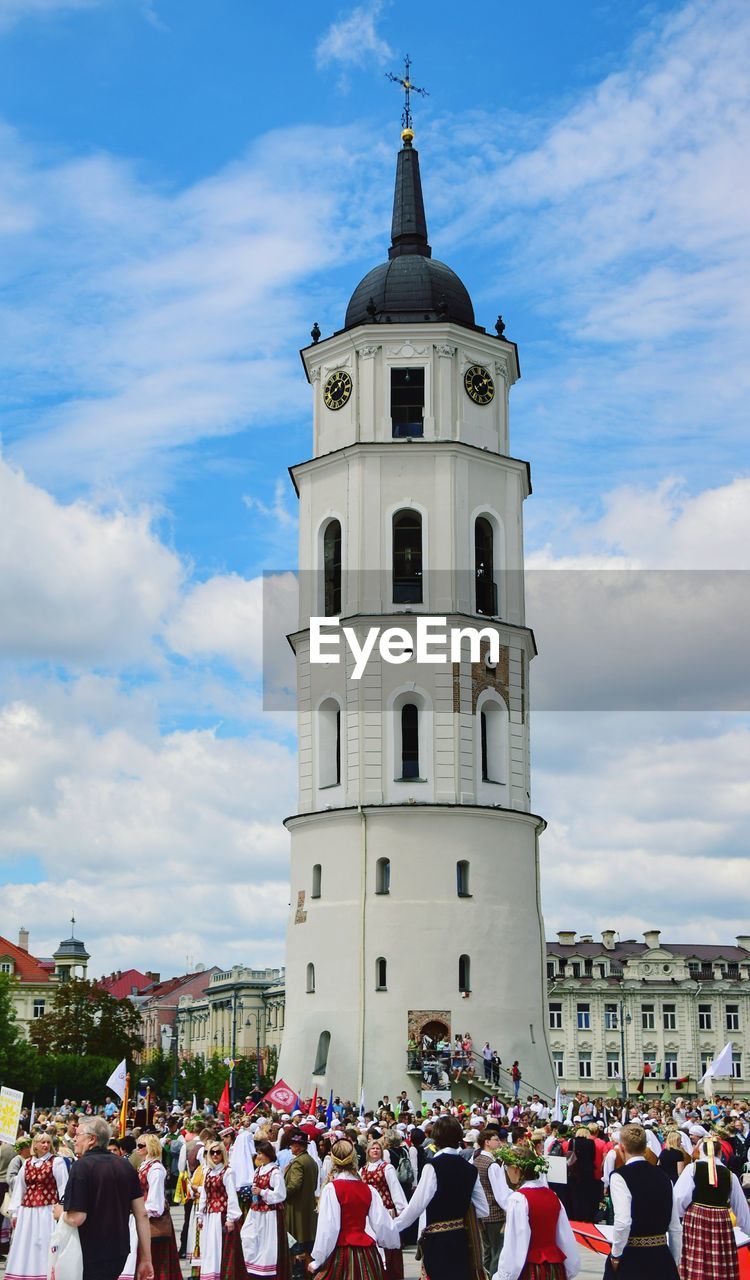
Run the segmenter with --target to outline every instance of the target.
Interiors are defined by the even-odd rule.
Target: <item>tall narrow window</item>
[[[419,778],[419,716],[418,707],[412,703],[405,703],[401,710],[401,779]]]
[[[334,616],[341,613],[341,523],[335,519],[329,522],[324,531],[323,546],[324,578],[324,610],[325,616]]]
[[[379,957],[376,961],[376,990],[382,991],[387,989],[387,962],[385,958]]]
[[[507,782],[507,709],[493,698],[487,698],[482,704],[480,712],[480,735],[481,777],[483,782],[502,783]]]
[[[306,989],[307,993],[315,993],[315,969],[314,964],[310,963],[307,965],[306,976]]]
[[[492,525],[486,517],[478,517],[475,522],[475,607],[477,613],[493,616],[497,614],[497,590],[494,578],[494,537]]]
[[[422,523],[420,513],[407,509],[396,513],[393,518],[393,603],[421,603],[423,599],[422,570]]]
[[[380,858],[376,864],[376,894],[388,894],[390,891],[390,870],[391,866],[389,858]]]
[[[391,404],[392,434],[393,438],[422,437],[424,429],[425,379],[423,366],[416,368],[391,368]]]
[[[326,1072],[330,1046],[331,1034],[327,1031],[323,1031],[319,1037],[315,1061],[312,1075],[322,1075]]]
[[[459,860],[456,865],[457,889],[457,893],[459,897],[466,897],[470,896],[469,881],[469,862],[465,860]]]
[[[322,871],[321,864],[314,864],[312,872],[312,883],[311,898],[321,898],[321,893]]]
[[[470,957],[464,954],[459,957],[459,992],[470,992],[471,988],[471,966]]]
[[[318,745],[319,751],[318,774],[318,785],[322,788],[340,785],[341,778],[341,711],[338,702],[332,697],[322,702],[319,709]]]

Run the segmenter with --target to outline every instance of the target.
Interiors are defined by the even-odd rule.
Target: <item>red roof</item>
[[[134,994],[140,994],[153,984],[154,975],[148,975],[132,968],[125,971],[114,973],[108,977],[98,979],[96,985],[116,999],[121,999]]]
[[[13,975],[22,983],[48,983],[51,979],[51,972],[27,951],[5,938],[0,936],[0,959],[6,957],[12,961],[14,966]]]

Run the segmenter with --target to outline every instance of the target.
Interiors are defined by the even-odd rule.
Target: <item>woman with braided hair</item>
[[[687,1166],[677,1180],[674,1190],[674,1198],[678,1213],[684,1218],[680,1273],[683,1280],[704,1280],[709,1276],[716,1280],[739,1280],[739,1261],[730,1214],[731,1210],[741,1231],[750,1236],[750,1212],[738,1177],[724,1165],[722,1147],[710,1136],[700,1144],[693,1162]]]
[[[547,1162],[530,1144],[521,1143],[508,1147],[501,1147],[497,1153],[509,1190],[503,1198],[506,1217],[503,1248],[500,1254],[495,1280],[571,1280],[580,1270],[580,1254],[564,1208],[546,1181]]]
[[[363,1182],[359,1175],[356,1149],[351,1141],[344,1139],[335,1143],[331,1150],[331,1173],[324,1186],[319,1201],[317,1231],[308,1270],[318,1274],[318,1280],[383,1280],[384,1274],[378,1244],[387,1249],[399,1248],[400,1237],[377,1191]]]

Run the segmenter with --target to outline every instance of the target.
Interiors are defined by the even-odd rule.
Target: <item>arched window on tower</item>
[[[483,782],[505,783],[507,779],[507,711],[496,699],[488,699],[483,702],[480,711],[481,778]]]
[[[331,1033],[326,1030],[320,1033],[312,1075],[323,1075],[326,1073],[331,1039]]]
[[[464,954],[459,957],[459,991],[462,993],[471,991],[471,966],[470,957]]]
[[[336,519],[331,519],[324,530],[323,543],[324,589],[324,616],[334,616],[341,613],[341,599],[342,565],[341,552],[342,542],[340,522]]]
[[[319,752],[318,769],[318,787],[323,788],[337,786],[341,781],[341,710],[338,702],[331,697],[321,702],[318,713],[318,748]]]
[[[313,963],[309,963],[307,966],[306,975],[306,993],[315,993],[315,968]]]
[[[312,871],[312,881],[311,898],[321,898],[322,869],[321,864],[314,864]]]
[[[376,894],[388,894],[390,891],[390,874],[391,866],[389,858],[379,858],[376,864]]]
[[[478,614],[497,616],[497,588],[494,577],[494,533],[492,525],[486,517],[480,515],[475,522],[475,609]]]
[[[419,710],[416,704],[408,702],[401,707],[401,768],[400,775],[401,779],[411,779],[420,777],[419,762]]]
[[[392,534],[393,538],[392,565],[394,603],[423,603],[422,566],[422,520],[419,512],[406,508],[396,513],[393,518]]]
[[[462,897],[470,897],[470,865],[468,860],[459,860],[456,865],[457,896]]]
[[[381,956],[376,959],[376,990],[382,991],[387,989],[387,960]]]

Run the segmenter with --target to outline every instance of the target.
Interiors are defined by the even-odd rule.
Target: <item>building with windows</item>
[[[83,942],[74,936],[75,922],[73,918],[71,936],[62,940],[52,957],[35,957],[29,951],[29,931],[23,926],[19,929],[18,944],[0,936],[0,972],[12,978],[11,995],[17,1023],[26,1037],[34,1021],[51,1010],[56,984],[75,978],[86,978],[89,956]]]
[[[556,1078],[568,1090],[582,1089],[601,1094],[614,1085],[620,1090],[624,1078],[632,1091],[643,1076],[646,1092],[662,1092],[666,1081],[692,1092],[709,1063],[730,1040],[733,1045],[733,1069],[736,1080],[750,1080],[750,935],[737,936],[736,945],[661,943],[659,930],[646,931],[643,942],[619,940],[615,930],[604,930],[600,941],[568,931],[559,932],[556,942],[547,942],[548,1034]]]
[[[336,1092],[353,1099],[409,1088],[407,1042],[428,1032],[436,1041],[470,1029],[524,1063],[524,1078],[545,1091],[554,1086],[546,1033],[543,930],[539,894],[538,839],[545,822],[530,810],[528,671],[536,648],[524,616],[522,506],[530,492],[529,465],[511,455],[508,424],[509,392],[519,376],[518,353],[499,320],[492,334],[477,324],[470,295],[452,269],[434,259],[428,243],[418,157],[406,126],[397,163],[389,260],[371,270],[353,291],[342,329],[321,341],[317,324],[302,357],[313,395],[313,456],[290,470],[299,501],[299,621],[291,640],[298,679],[299,811],[286,822],[291,834],[291,910],[287,936],[286,995],[288,1014],[279,1072],[301,1094]],[[393,629],[389,650],[375,649],[358,678],[350,645],[326,662],[314,651],[322,617],[333,635],[344,625],[360,647],[372,628]],[[416,641],[425,618],[443,630],[484,629],[483,637],[434,662],[421,660]]]
[[[174,1028],[179,1058],[200,1056],[207,1060],[216,1052],[222,1057],[261,1059],[261,1075],[267,1072],[269,1050],[273,1050],[273,1058],[277,1062],[284,1028],[285,970],[272,968],[258,969],[235,965],[231,970],[214,970],[205,991],[200,994],[184,994],[178,998]]]

